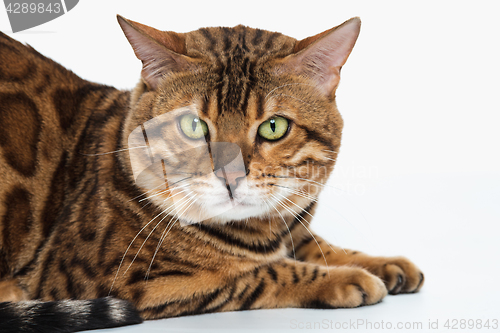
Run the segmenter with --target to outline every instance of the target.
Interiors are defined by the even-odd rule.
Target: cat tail
[[[8,302],[0,303],[0,333],[67,333],[85,330],[102,329],[141,323],[143,321],[132,304],[124,300],[111,297],[107,297],[89,300],[66,300],[45,302],[36,300],[32,301],[23,301],[14,303]]]

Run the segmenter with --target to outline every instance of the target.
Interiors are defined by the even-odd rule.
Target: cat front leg
[[[223,269],[214,272],[202,271],[190,276],[165,277],[151,282],[142,281],[139,285],[123,288],[120,297],[126,297],[135,304],[144,319],[152,319],[203,313],[240,310],[294,307],[309,308],[349,308],[378,303],[388,293],[381,280],[364,269],[357,267],[329,267],[286,259],[275,262],[257,267],[252,270],[240,273]]]
[[[424,276],[420,269],[413,263],[409,260],[403,257],[383,257],[371,256],[358,251],[349,250],[336,246],[330,244],[318,235],[314,235],[314,239],[310,234],[304,234],[299,235],[295,232],[294,237],[300,239],[294,247],[296,259],[321,265],[336,266],[356,266],[364,268],[384,281],[386,287],[390,294],[411,293],[419,292],[424,282]],[[293,253],[291,246],[289,253]]]

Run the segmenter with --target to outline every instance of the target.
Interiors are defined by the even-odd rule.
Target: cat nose
[[[222,167],[214,172],[217,178],[221,180],[223,184],[223,185],[227,187],[231,197],[232,197],[233,192],[237,187],[242,180],[246,177],[247,173],[243,170],[239,170],[229,171]]]

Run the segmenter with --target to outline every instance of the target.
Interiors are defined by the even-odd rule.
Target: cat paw
[[[327,296],[327,303],[336,308],[350,308],[379,303],[387,294],[387,290],[382,280],[364,269],[355,267],[334,267],[328,270],[330,275],[328,290],[322,291],[323,297]]]
[[[409,260],[403,257],[396,257],[392,258],[383,258],[376,269],[370,270],[380,277],[384,282],[389,294],[394,295],[404,293],[413,293],[418,292],[423,285],[424,281],[424,275],[418,268],[418,267]]]

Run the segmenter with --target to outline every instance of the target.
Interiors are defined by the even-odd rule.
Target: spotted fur
[[[361,24],[356,18],[318,35],[299,41],[279,33],[239,26],[232,28],[204,28],[188,33],[163,32],[119,17],[119,22],[143,66],[141,81],[132,92],[88,82],[32,49],[0,33],[0,301],[9,302],[0,304],[1,332],[33,332],[44,327],[53,327],[65,332],[138,323],[142,320],[224,311],[266,308],[299,307],[324,308],[352,307],[379,302],[388,293],[417,292],[423,284],[423,274],[408,259],[375,257],[334,247],[309,230],[319,192],[333,169],[339,148],[343,123],[335,104],[335,93],[341,68],[354,45]],[[170,188],[163,192],[143,188],[134,181],[127,138],[135,128],[156,117],[182,107],[193,107],[210,128],[208,143],[228,142],[237,144],[241,151],[245,169],[244,177],[254,194],[249,210],[233,210],[215,217],[204,218],[202,212],[218,194],[231,196],[230,183],[238,185],[238,177],[229,175],[217,176],[212,172],[189,185],[201,198],[182,214],[165,213],[163,205],[168,201]],[[287,134],[275,143],[264,140],[256,134],[259,125],[274,115],[286,117],[290,123]],[[173,152],[181,136],[173,130],[165,132],[160,143]],[[211,171],[225,165],[223,153],[213,148]]]

